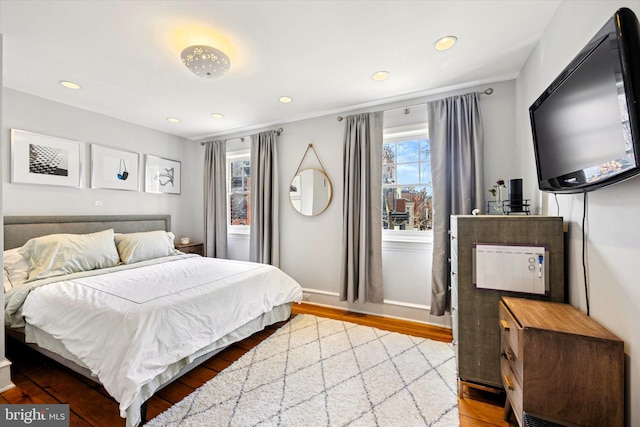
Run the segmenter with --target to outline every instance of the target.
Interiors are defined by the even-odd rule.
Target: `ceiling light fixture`
[[[182,61],[188,69],[198,76],[205,78],[216,78],[221,76],[229,70],[230,66],[230,61],[227,55],[221,51],[212,47],[201,45],[196,45],[185,48],[182,52],[181,57]]]
[[[386,80],[389,77],[390,73],[386,71],[376,71],[372,76],[373,80],[380,81]]]
[[[279,99],[280,102],[284,103],[288,103],[292,102],[293,99],[291,97],[287,96],[281,96]]]
[[[176,124],[174,123],[180,123],[180,119],[171,117],[170,117],[166,119],[168,122]]]
[[[446,36],[437,40],[434,45],[436,50],[441,51],[447,50],[454,46],[454,45],[457,41],[457,37],[453,36]]]
[[[65,87],[71,89],[77,90],[81,88],[82,87],[78,84],[70,81],[66,81],[62,80],[58,83]]]
[[[211,116],[216,119],[223,119],[224,117],[224,115],[220,113],[212,113]]]

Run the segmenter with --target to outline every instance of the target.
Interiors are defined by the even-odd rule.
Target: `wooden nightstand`
[[[501,362],[502,378],[508,399],[505,408],[505,420],[512,409],[520,426],[531,425],[524,423],[524,414],[555,422],[561,425],[600,426],[624,426],[624,342],[573,306],[566,304],[509,297],[503,297],[499,305],[499,320],[502,341]]]
[[[200,243],[192,242],[188,244],[181,244],[179,243],[175,244],[175,248],[184,253],[190,253],[197,254],[201,256],[204,256],[204,247],[203,243]]]

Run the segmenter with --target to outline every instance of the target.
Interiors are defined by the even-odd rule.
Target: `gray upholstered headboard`
[[[145,231],[162,230],[171,231],[171,215],[115,215],[92,216],[4,216],[4,250],[21,246],[31,238],[51,234],[63,233],[80,234],[95,232],[113,228],[116,233],[127,233]]]

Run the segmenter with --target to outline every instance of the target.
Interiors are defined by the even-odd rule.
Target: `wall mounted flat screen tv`
[[[627,179],[640,173],[640,87],[640,35],[638,19],[630,9],[621,8],[614,15],[532,105],[529,110],[532,128],[538,180],[540,190],[555,193],[576,193],[590,191]]]

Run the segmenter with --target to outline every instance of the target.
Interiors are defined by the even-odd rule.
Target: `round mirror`
[[[293,179],[290,185],[290,191],[289,195],[291,203],[296,210],[300,213],[307,216],[313,216],[318,215],[324,211],[328,206],[332,197],[332,188],[330,180],[324,172],[316,169],[306,169],[299,172]]]

